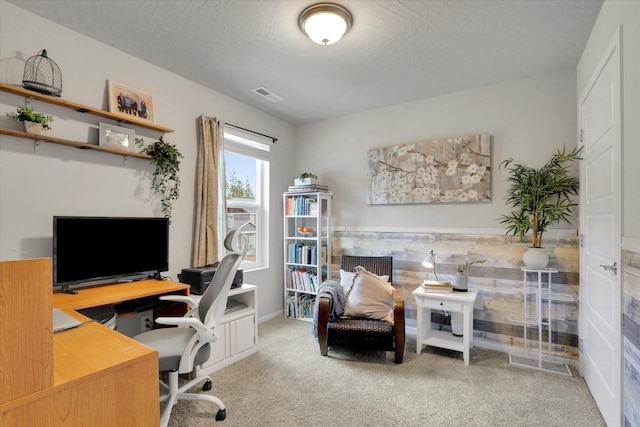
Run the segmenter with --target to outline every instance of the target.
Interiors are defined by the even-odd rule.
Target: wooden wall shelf
[[[42,135],[37,135],[15,130],[4,128],[0,128],[0,134],[8,135],[31,140],[35,142],[42,141],[64,145],[83,149],[87,149],[121,155],[145,159],[151,159],[151,156],[144,153],[96,145],[78,141],[73,141],[49,136],[41,134]]]
[[[43,94],[22,88],[22,87],[0,83],[0,91],[6,92],[35,99],[74,110],[83,113],[87,113],[117,121],[129,123],[133,125],[142,127],[164,133],[170,133],[175,130],[162,126],[137,118],[110,112],[88,106],[65,100],[64,99]]]

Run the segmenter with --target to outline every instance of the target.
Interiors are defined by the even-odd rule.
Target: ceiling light
[[[330,45],[336,43],[350,28],[352,24],[352,17],[349,11],[341,6],[330,3],[318,3],[307,8],[299,15],[299,25],[302,31],[309,36],[311,40],[318,44],[325,45]]]

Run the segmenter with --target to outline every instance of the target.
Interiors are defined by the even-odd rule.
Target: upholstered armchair
[[[395,352],[395,363],[402,363],[405,344],[405,319],[403,293],[401,288],[393,286],[389,304],[392,304],[393,322],[366,318],[345,317],[344,315],[338,318],[330,319],[330,302],[329,297],[319,295],[318,314],[318,337],[321,354],[326,357],[329,346],[338,345],[352,346],[369,349]],[[369,272],[379,276],[388,276],[388,281],[391,282],[392,272],[392,257],[353,256],[343,255],[340,262],[341,270],[352,273],[356,271],[356,267],[361,266]]]

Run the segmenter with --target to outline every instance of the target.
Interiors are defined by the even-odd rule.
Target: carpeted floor
[[[222,399],[227,407],[227,420],[215,423],[215,407],[209,403],[181,401],[174,408],[170,423],[171,427],[230,426],[530,426],[606,426],[583,379],[576,374],[572,377],[512,366],[508,362],[508,354],[477,348],[472,349],[470,366],[464,366],[461,353],[427,347],[419,357],[415,352],[415,337],[408,336],[404,364],[395,365],[391,353],[369,352],[329,348],[329,357],[321,357],[317,343],[312,336],[310,323],[288,319],[278,318],[259,324],[259,352],[213,374],[213,389],[210,393]]]

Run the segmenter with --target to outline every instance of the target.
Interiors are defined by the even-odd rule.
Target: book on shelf
[[[285,313],[286,317],[295,318],[313,318],[315,305],[315,296],[309,295],[290,295],[286,297]]]
[[[292,195],[289,193],[284,193],[288,195],[285,199],[285,215],[318,215],[318,204],[315,198],[305,195]]]
[[[453,291],[453,286],[451,283],[447,282],[424,280],[422,284],[422,289],[426,292],[437,292],[448,293]]]
[[[318,288],[318,280],[316,274],[301,267],[290,267],[285,271],[287,288],[308,292],[316,293]]]
[[[288,187],[288,193],[311,192],[328,192],[328,186],[320,184],[308,184],[306,185],[293,185]]]

